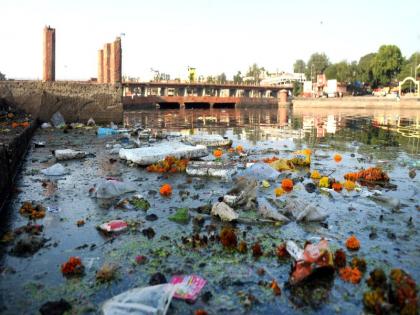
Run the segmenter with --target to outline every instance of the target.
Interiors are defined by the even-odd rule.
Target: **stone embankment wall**
[[[293,108],[306,107],[313,108],[317,107],[322,108],[355,108],[353,109],[362,108],[388,108],[413,109],[420,109],[420,98],[408,98],[402,97],[398,102],[396,98],[378,97],[373,96],[361,97],[353,97],[349,97],[339,98],[297,98],[293,100]]]
[[[0,98],[9,104],[23,110],[42,121],[48,121],[52,115],[57,111],[61,112],[67,122],[79,122],[86,123],[91,116],[98,123],[108,123],[111,121],[118,123],[122,122],[123,115],[122,94],[122,85],[100,84],[77,82],[58,81],[54,82],[30,81],[0,81]]]
[[[0,136],[0,210],[1,210],[12,188],[17,171],[17,170],[28,147],[33,134],[36,128],[37,121],[33,121],[30,126],[24,129],[17,134],[9,135],[5,134]]]

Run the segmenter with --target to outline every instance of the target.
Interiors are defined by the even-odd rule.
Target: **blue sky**
[[[307,60],[313,52],[325,52],[332,62],[358,60],[362,55],[376,51],[381,44],[395,44],[399,46],[403,54],[408,57],[415,51],[420,51],[420,0],[380,1],[375,0],[365,1],[313,1],[295,0],[291,1],[259,0],[149,0],[145,1],[123,0],[116,1],[98,0],[55,1],[51,0],[0,0],[0,71],[12,78],[40,78],[42,74],[42,29],[46,24],[56,28],[56,79],[88,79],[97,75],[97,50],[120,34],[125,33],[122,39],[123,51],[123,74],[149,79],[152,67],[173,77],[187,77],[187,66],[195,66],[199,75],[216,75],[224,72],[230,77],[239,70],[243,72],[254,62],[272,71],[280,70],[291,71],[295,59]]]

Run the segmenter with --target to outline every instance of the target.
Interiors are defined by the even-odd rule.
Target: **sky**
[[[123,65],[123,75],[149,80],[151,76],[151,68],[170,74],[172,78],[187,78],[187,67],[196,67],[198,76],[218,75],[224,71],[230,79],[237,71],[245,72],[251,64],[256,63],[271,71],[292,71],[296,59],[307,61],[313,52],[325,52],[332,62],[359,60],[365,54],[377,51],[381,44],[394,44],[400,47],[403,55],[408,57],[416,51],[420,51],[420,0],[377,0],[329,1],[294,0],[288,1],[268,0],[72,0],[0,0],[0,71],[9,78],[22,79],[38,79],[42,77],[42,34],[45,24],[56,29],[56,80],[84,80],[97,76],[97,51],[122,33]]]

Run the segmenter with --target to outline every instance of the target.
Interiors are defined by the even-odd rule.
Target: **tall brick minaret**
[[[121,38],[117,37],[115,41],[111,44],[111,51],[110,72],[110,83],[114,84],[119,83],[121,83],[122,79],[122,55],[121,42]]]
[[[43,81],[55,81],[55,29],[49,26],[45,26],[43,33]]]

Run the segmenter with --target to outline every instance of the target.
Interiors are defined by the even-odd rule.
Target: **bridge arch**
[[[399,84],[399,95],[401,95],[401,89],[404,84],[409,81],[412,81],[417,87],[417,95],[420,96],[420,81],[415,80],[415,78],[411,77],[407,77],[402,80],[404,81],[400,81]]]

